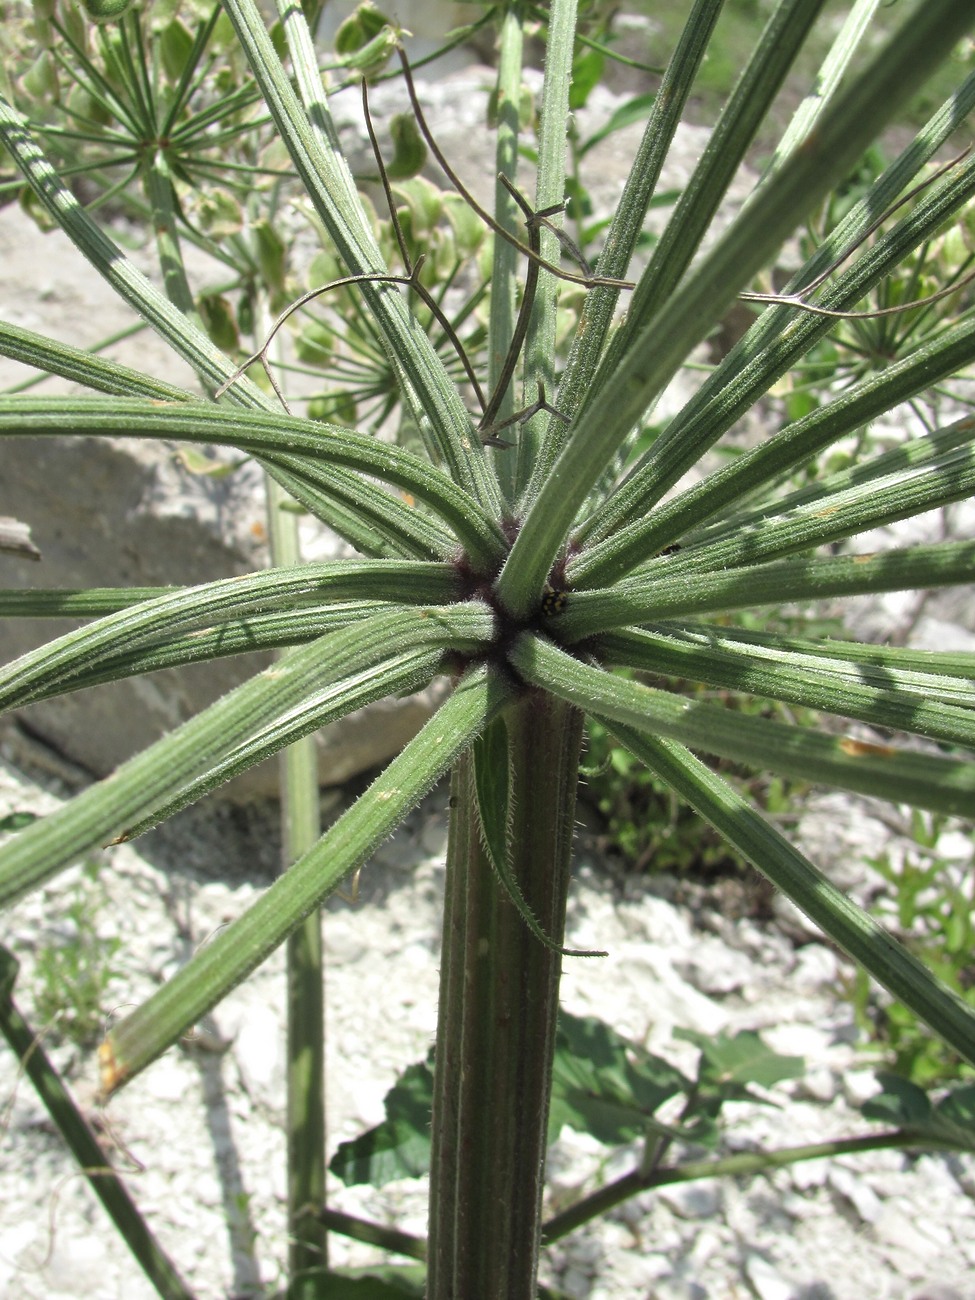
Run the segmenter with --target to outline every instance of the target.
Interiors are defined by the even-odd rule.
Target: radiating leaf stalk
[[[975,14],[971,0],[960,6],[952,0],[932,0],[876,54],[871,62],[823,117],[814,144],[792,155],[661,309],[639,332],[613,375],[613,402],[582,413],[553,472],[530,509],[496,584],[498,599],[516,616],[530,612],[576,515],[610,459],[708,327],[775,252],[800,219],[826,195],[876,133],[968,29]]]
[[[968,417],[917,438],[911,438],[888,451],[865,459],[849,469],[832,473],[790,491],[786,490],[778,497],[776,506],[746,503],[732,514],[689,534],[694,546],[726,540],[731,534],[744,528],[755,528],[764,514],[780,516],[816,505],[826,509],[835,505],[840,494],[871,485],[879,486],[900,476],[904,478],[913,472],[922,474],[953,456],[960,455],[962,465],[975,440],[975,419]],[[941,504],[947,505],[952,491],[950,486]],[[750,494],[742,492],[742,499]]]
[[[318,460],[363,470],[408,491],[428,503],[449,522],[462,542],[473,565],[490,567],[503,553],[504,539],[499,526],[456,484],[421,458],[398,447],[335,426],[315,425],[292,416],[228,410],[210,403],[159,403],[120,398],[107,402],[96,399],[20,397],[0,402],[0,433],[53,435],[67,432],[165,438],[233,446],[262,455],[281,458],[307,456],[314,470]]]
[[[681,549],[673,566],[675,573],[701,569],[715,570],[775,560],[786,555],[835,542],[968,498],[975,486],[975,448],[962,445],[922,463],[884,475],[879,465],[877,475],[852,487],[841,488],[839,484],[848,481],[844,474],[837,484],[826,478],[821,482],[822,496],[814,501],[794,506],[787,495],[767,517],[736,529],[733,534],[721,540]],[[970,445],[975,423],[967,433]]]
[[[130,824],[116,841],[134,839],[235,776],[312,733],[356,711],[390,696],[409,696],[428,687],[434,677],[451,668],[452,653],[410,648],[368,669],[355,672],[330,685],[323,685],[316,692],[306,688],[306,699],[301,707],[281,711],[245,732],[239,731],[220,756],[212,758],[206,770],[187,777],[178,789],[171,789],[164,802]],[[292,655],[299,655],[302,651],[294,648]]]
[[[648,560],[693,528],[699,528],[724,507],[740,503],[748,496],[768,488],[789,471],[886,410],[975,359],[975,321],[963,321],[873,378],[868,378],[810,414],[784,427],[776,436],[747,451],[733,463],[720,468],[651,511],[641,512],[632,522],[616,529],[602,542],[587,548],[567,570],[568,581],[581,585],[595,585],[623,575],[633,564]],[[967,420],[956,423],[960,439],[964,438]],[[633,500],[638,501],[642,495],[633,479]]]
[[[696,0],[657,93],[634,161],[599,257],[599,269],[610,277],[625,278],[658,180],[689,93],[724,0]],[[597,362],[607,340],[620,289],[610,286],[594,287],[588,294],[559,385],[556,407],[570,421],[585,398]],[[523,498],[523,505],[533,501],[565,442],[566,419],[550,419]]]
[[[281,330],[296,312],[334,290],[369,284],[381,284],[406,287],[416,293],[430,311],[457,354],[482,409],[485,403],[478,379],[465,350],[450,321],[435,298],[422,282],[420,276],[424,263],[424,255],[412,260],[404,239],[386,172],[372,124],[364,79],[362,83],[364,109],[370,137],[386,192],[391,220],[405,267],[405,274],[372,273],[344,276],[305,292],[290,303],[269,328],[260,347],[241,362],[236,372],[214,395],[218,398],[226,392],[256,363],[260,363],[267,377],[287,412],[291,413],[276,380],[268,359],[269,349]],[[426,449],[437,459],[435,447]]]
[[[756,132],[797,55],[808,30],[822,7],[822,0],[780,0],[771,15],[751,57],[724,108],[702,158],[682,194],[634,292],[626,321],[612,340],[586,397],[589,404],[643,328],[676,288],[698,250],[728,188],[744,160]]]
[[[831,736],[726,709],[719,705],[680,697],[619,678],[574,659],[538,637],[523,633],[513,648],[510,661],[528,681],[578,706],[632,727],[764,770],[964,817],[975,807],[975,760],[947,759],[896,747]]]
[[[512,234],[516,234],[517,212],[515,200],[499,177],[506,176],[513,184],[517,181],[519,121],[523,43],[523,31],[520,16],[514,6],[505,7],[500,19],[497,97],[496,173],[494,211],[497,222]],[[488,332],[488,388],[493,393],[498,391],[502,366],[510,348],[515,321],[518,260],[517,252],[508,239],[495,238],[492,251],[491,296]],[[509,454],[495,457],[498,477],[508,499],[514,499],[516,463]],[[496,422],[505,420],[514,412],[514,398],[509,388],[501,396],[494,418]]]
[[[598,650],[603,661],[663,676],[702,682],[724,689],[741,691],[861,720],[883,729],[911,733],[975,750],[975,687],[937,676],[933,664],[931,675],[898,673],[890,668],[871,671],[868,666],[851,661],[784,654],[773,659],[756,655],[756,646],[724,639],[717,628],[703,633],[680,629],[669,631],[635,630],[600,639]],[[945,695],[960,701],[954,705],[946,701]]]
[[[145,397],[166,401],[192,400],[192,395],[184,390],[112,360],[94,355],[92,351],[80,349],[7,322],[0,320],[0,354],[47,373],[58,375],[93,389],[110,394]]]
[[[211,779],[238,761],[244,766],[264,758],[318,723],[314,710],[319,703],[329,709],[329,721],[341,716],[343,696],[351,695],[356,708],[361,677],[382,695],[384,678],[398,669],[402,676],[399,689],[419,689],[441,668],[446,646],[457,647],[463,623],[474,638],[467,646],[474,648],[482,634],[488,642],[495,632],[493,619],[483,606],[452,606],[445,611],[390,611],[327,636],[290,654],[286,661],[251,679],[132,759],[105,780],[87,789],[68,805],[29,828],[0,850],[0,898],[6,903],[37,887],[84,852],[130,833],[145,819],[152,820],[192,787],[197,796],[213,786]]]
[[[261,899],[228,928],[220,932],[172,980],[112,1031],[102,1048],[103,1088],[109,1094],[140,1071],[260,964],[313,909],[319,906],[345,875],[361,864],[498,712],[512,697],[512,687],[485,668],[472,670],[413,741],[388,766],[364,794],[286,874],[269,887]]]
[[[538,155],[534,208],[537,213],[561,211],[565,198],[566,154],[569,123],[569,94],[572,72],[577,0],[553,0],[548,13],[545,68],[538,134]],[[558,278],[541,273],[533,305],[524,361],[524,391],[530,395],[541,385],[551,393],[555,390],[556,378],[554,370],[557,308],[559,289]],[[515,492],[519,494],[529,481],[548,421],[541,413],[521,425],[518,440]],[[554,232],[543,224],[538,232],[538,253],[546,262],[557,262],[559,255],[559,242]]]
[[[578,530],[578,538],[598,539],[618,530],[621,523],[645,519],[650,509],[703,453],[833,326],[829,320],[775,306],[766,310],[634,467],[612,499],[601,506]],[[785,287],[796,291],[830,269],[844,251],[858,246],[872,226],[878,209],[885,212],[964,115],[975,106],[975,77],[974,73],[878,180]],[[925,196],[918,206],[842,273],[820,299],[827,308],[850,309],[881,279],[938,229],[971,196],[972,168],[966,165]],[[891,376],[890,402],[895,402],[900,396]],[[924,345],[916,360],[922,365],[928,345]],[[937,367],[933,349],[929,360]]]
[[[455,571],[448,565],[419,566],[406,562],[350,559],[306,564],[299,568],[273,569],[182,589],[106,589],[89,593],[31,592],[4,593],[0,608],[12,614],[75,617],[107,608],[118,610],[95,622],[30,651],[0,670],[0,708],[18,707],[75,675],[117,655],[122,644],[128,651],[141,644],[149,646],[161,636],[235,624],[250,615],[273,610],[299,610],[327,602],[359,597],[416,600],[418,604],[445,603],[459,594]]]
[[[300,102],[271,42],[255,0],[226,0],[225,8],[244,49],[254,75],[307,194],[351,275],[388,273],[335,136],[310,33],[300,11],[282,0],[282,18],[295,72]],[[470,436],[470,419],[456,390],[428,339],[418,330],[400,296],[381,285],[363,284],[363,293],[384,340],[387,357],[400,379],[403,393],[419,427],[426,427],[455,482],[490,512],[499,515],[502,510],[501,494],[481,447]]]
[[[310,611],[293,611],[251,616],[216,629],[204,629],[186,634],[155,639],[141,648],[120,651],[103,658],[99,667],[89,668],[83,664],[72,674],[43,689],[37,688],[31,692],[31,701],[45,699],[138,674],[200,662],[213,661],[225,656],[264,652],[302,644],[381,612],[388,602],[343,602],[337,605]]]
[[[919,960],[895,940],[870,916],[840,891],[751,806],[683,746],[611,720],[605,722],[621,742],[741,852],[800,908],[824,933],[898,999],[906,1005],[966,1061],[975,1065],[975,1012],[936,979]]]
[[[930,651],[898,646],[868,644],[829,638],[806,637],[773,631],[748,629],[733,626],[664,624],[646,631],[690,637],[700,636],[714,645],[750,646],[758,661],[768,658],[786,661],[794,654],[810,661],[813,667],[835,661],[848,661],[851,679],[879,684],[888,683],[898,689],[927,698],[967,704],[975,701],[975,653],[958,651]],[[620,634],[620,645],[628,644],[631,634],[639,639],[641,632]],[[616,642],[617,636],[605,640]]]
[[[525,412],[499,420],[499,416],[508,395],[521,353],[532,323],[539,279],[539,264],[531,259],[525,274],[521,301],[509,344],[493,391],[479,423],[478,430],[486,443],[506,450],[507,444],[496,436],[502,429],[517,421],[523,430],[518,443],[520,448],[524,440]],[[535,211],[503,174],[498,179],[515,201],[524,216],[531,250],[536,253],[540,252],[542,227],[547,218],[561,210],[561,203],[552,208]]]
[[[763,175],[763,181],[779,167],[785,158],[809,136],[838,89],[846,73],[859,51],[880,4],[880,0],[856,0],[846,17],[816,76],[815,87],[799,104],[779,141]]]
[[[721,610],[748,609],[787,602],[970,583],[975,577],[975,543],[962,541],[827,558],[795,558],[764,564],[746,565],[727,571],[679,574],[668,577],[665,556],[644,566],[640,576],[632,576],[608,588],[575,592],[566,600],[564,612],[554,614],[553,631],[568,642],[575,642],[599,632],[659,619]]]
[[[468,382],[473,389],[482,411],[486,403],[477,377],[463,345],[438,300],[425,286],[420,277],[424,257],[412,260],[397,212],[397,207],[372,121],[368,97],[368,81],[362,78],[362,102],[365,121],[384,192],[391,223],[403,263],[409,277],[409,287],[414,290],[428,309],[450,343],[461,362]]]

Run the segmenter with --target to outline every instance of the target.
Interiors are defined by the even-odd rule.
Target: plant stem
[[[531,1300],[535,1296],[540,1214],[561,958],[535,940],[492,872],[481,842],[472,758],[466,754],[453,773],[433,1115],[428,1300],[478,1296],[478,1300]],[[510,790],[516,794],[507,815],[512,868],[528,904],[547,933],[558,943],[563,937],[582,715],[537,691],[519,700],[505,716],[509,740]]]
[[[375,1246],[383,1250],[421,1260],[426,1259],[426,1242],[423,1238],[325,1206],[316,1211],[317,1216],[328,1229],[346,1237]]]
[[[636,1169],[586,1197],[545,1223],[542,1231],[545,1244],[554,1242],[641,1192],[658,1187],[716,1177],[740,1177],[754,1175],[809,1160],[888,1149],[902,1150],[911,1146],[910,1136],[899,1129],[874,1136],[870,1135],[815,1144],[784,1148],[772,1151],[744,1152],[718,1159],[689,1162],[678,1166],[660,1168],[644,1176]],[[943,1148],[927,1139],[916,1144],[918,1149],[951,1149],[947,1142]]]
[[[11,995],[17,972],[17,962],[6,949],[0,948],[0,1029],[84,1174],[92,1190],[99,1199],[148,1279],[163,1300],[193,1300],[192,1294],[186,1287],[172,1263],[153,1235],[118,1172],[109,1164],[96,1134],[64,1085],[43,1048],[40,1037],[22,1017]]]
[[[517,11],[512,7],[505,12],[500,24],[497,105],[498,122],[495,169],[513,182],[517,180],[519,121],[523,41],[522,22]],[[495,392],[510,344],[515,324],[518,253],[507,240],[496,238],[493,244],[488,353],[490,394]],[[499,222],[513,234],[518,234],[518,210],[512,196],[498,178],[495,188],[495,213]],[[512,455],[503,453],[496,458],[498,476],[508,496],[513,497],[516,463]],[[498,423],[508,418],[515,410],[514,390],[512,385],[503,395],[495,419]]]
[[[324,1203],[326,1193],[325,1128],[325,1041],[322,926],[320,909],[314,909],[288,937],[286,949],[287,1013],[287,1148],[289,1300],[314,1300],[321,1286],[317,1276],[327,1268],[327,1229],[314,1210]],[[283,873],[314,846],[321,834],[316,735],[310,734],[283,750],[279,757]],[[266,501],[272,566],[300,566],[301,550],[297,516],[287,508],[293,500],[270,476],[265,475]]]
[[[287,943],[287,1038],[288,1072],[287,1109],[289,1265],[292,1300],[312,1299],[317,1285],[315,1273],[327,1266],[327,1232],[311,1210],[325,1199],[324,1022],[323,959],[320,910],[315,909],[290,936]],[[316,844],[320,834],[316,738],[311,734],[284,750],[279,758],[284,871]],[[296,515],[280,507],[290,498],[271,478],[267,479],[269,527],[273,564],[299,563]]]

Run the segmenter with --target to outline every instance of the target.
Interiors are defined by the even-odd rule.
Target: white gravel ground
[[[714,1300],[755,1295],[761,1300],[970,1299],[975,1258],[975,1160],[950,1156],[877,1153],[797,1166],[768,1176],[677,1186],[641,1197],[559,1243],[546,1257],[545,1276],[577,1300]],[[606,961],[566,963],[563,1005],[577,1014],[595,1014],[685,1068],[693,1068],[695,1049],[671,1037],[672,1028],[760,1030],[776,1050],[805,1055],[810,1072],[771,1091],[772,1106],[736,1104],[728,1108],[727,1147],[791,1145],[864,1132],[854,1105],[876,1090],[870,1059],[852,1028],[850,1007],[837,996],[838,960],[817,941],[797,947],[781,928],[713,915],[702,929],[690,911],[638,885],[623,895],[592,865],[585,834],[572,902],[570,943],[610,949]],[[194,1046],[172,1050],[122,1092],[99,1119],[137,1201],[200,1300],[267,1295],[279,1282],[284,1248],[283,979],[280,953],[218,1009]],[[443,792],[436,792],[364,872],[357,906],[333,900],[326,915],[330,1149],[383,1118],[383,1096],[404,1066],[425,1056],[435,1030],[439,914],[445,834]],[[152,1294],[66,1153],[10,1053],[0,1054],[0,1096],[6,1104],[0,1184],[0,1295],[15,1300],[139,1300]],[[208,840],[199,817],[174,844],[111,849],[102,878],[109,894],[98,919],[99,935],[123,940],[108,1004],[119,1009],[144,997],[218,927],[242,910],[263,885],[229,857],[223,865],[233,884],[213,879],[212,849],[228,816],[217,810]],[[33,958],[59,931],[58,911],[73,887],[70,874],[4,916],[2,935],[24,963],[18,997],[30,1013]],[[551,1155],[552,1196],[560,1200],[626,1170],[633,1153],[610,1151],[566,1129]],[[333,1187],[334,1205],[422,1234],[426,1228],[423,1184],[402,1181],[382,1189]],[[12,808],[48,809],[55,799],[7,767],[0,777],[0,813]],[[92,1107],[96,1082],[94,1057],[63,1046],[53,1051],[84,1105]],[[333,1262],[376,1262],[372,1250],[333,1237]],[[885,833],[878,823],[848,808],[847,831],[860,840]],[[816,818],[837,836],[845,828],[829,801]]]

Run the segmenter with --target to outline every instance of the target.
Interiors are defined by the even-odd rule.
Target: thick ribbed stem
[[[428,1300],[532,1300],[535,1294],[545,1150],[561,959],[531,934],[495,875],[482,848],[471,756],[459,762],[453,774],[433,1124]],[[548,934],[560,942],[564,927],[582,716],[540,692],[521,699],[504,717],[509,743],[511,807],[509,813],[511,864],[529,905]]]

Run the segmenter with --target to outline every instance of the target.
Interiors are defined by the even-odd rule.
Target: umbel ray
[[[567,417],[548,400],[542,380],[536,381],[535,400],[501,421],[497,418],[511,385],[526,338],[537,293],[539,271],[545,270],[564,282],[590,290],[599,286],[628,291],[635,287],[632,281],[600,275],[555,219],[565,210],[565,201],[536,211],[515,184],[502,172],[497,176],[524,217],[527,243],[510,232],[474,196],[440,148],[423,111],[408,57],[401,45],[396,47],[414,120],[430,152],[456,192],[492,233],[518,250],[527,263],[515,326],[491,394],[486,394],[467,349],[438,300],[421,278],[427,254],[412,255],[398,214],[396,200],[375,129],[369,102],[368,77],[359,78],[366,128],[404,273],[379,272],[354,274],[335,278],[300,295],[275,320],[259,349],[247,357],[215,395],[225,393],[253,364],[260,363],[271,387],[285,410],[291,409],[269,363],[269,348],[281,329],[298,311],[333,291],[365,283],[401,285],[414,292],[432,315],[460,362],[478,408],[475,425],[483,444],[503,451],[514,445],[501,433],[543,411],[567,423]],[[868,319],[910,312],[956,293],[975,279],[975,270],[930,294],[895,306],[858,311],[829,309],[810,298],[893,213],[968,157],[970,146],[940,167],[879,214],[872,226],[812,281],[791,294],[744,291],[739,296],[741,301],[785,306],[838,319]],[[540,253],[540,230],[552,231],[561,250],[579,266],[577,273],[547,260]]]
[[[496,418],[511,384],[526,337],[537,292],[539,271],[544,269],[563,281],[589,289],[600,286],[631,290],[633,282],[597,275],[570,237],[552,220],[566,208],[564,202],[536,211],[509,178],[501,173],[498,177],[524,216],[528,240],[525,244],[497,221],[477,200],[457,174],[438,145],[421,106],[406,53],[400,46],[398,51],[412,111],[427,146],[457,193],[495,235],[507,241],[525,257],[528,265],[513,333],[492,394],[486,396],[473,364],[457,332],[438,301],[419,277],[427,257],[412,257],[397,211],[397,205],[373,122],[366,76],[361,78],[361,96],[366,127],[404,273],[367,273],[338,277],[299,296],[276,318],[261,347],[242,362],[233,376],[214,394],[219,397],[258,361],[281,404],[289,410],[287,399],[276,381],[268,359],[269,347],[281,329],[296,312],[334,290],[365,283],[401,285],[415,292],[437,322],[458,357],[479,408],[476,426],[484,444],[503,450],[512,444],[498,435],[513,424],[522,423],[540,411],[565,419],[547,400],[543,384],[539,381],[535,402],[500,422]],[[560,246],[582,268],[577,274],[541,257],[540,234],[542,227],[554,232]]]

